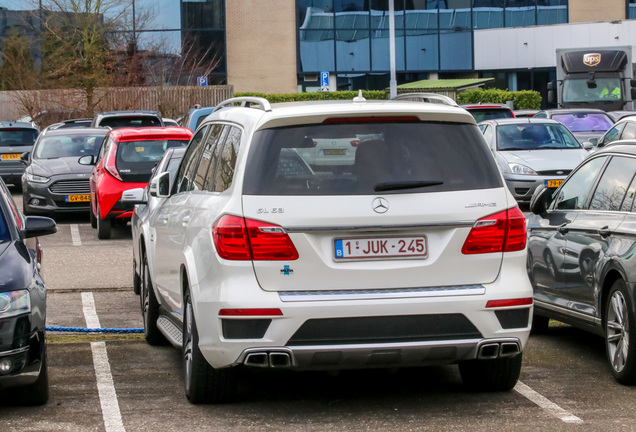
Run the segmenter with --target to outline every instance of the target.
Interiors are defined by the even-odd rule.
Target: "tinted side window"
[[[635,139],[636,137],[636,123],[626,123],[625,127],[621,136],[621,139]]]
[[[590,210],[596,210],[619,211],[626,195],[626,192],[633,178],[636,171],[636,159],[624,157],[613,157],[610,161],[600,180],[590,204]]]
[[[192,180],[194,172],[198,164],[202,151],[203,147],[201,144],[204,137],[209,127],[204,127],[195,134],[191,140],[188,148],[184,156],[175,179],[175,188],[174,192],[177,193],[192,190],[194,186],[194,182]]]
[[[235,167],[240,144],[241,134],[241,130],[235,127],[231,127],[227,134],[223,147],[221,151],[214,178],[214,191],[221,192],[229,188],[232,184]]]
[[[201,147],[203,147],[201,159],[198,165],[194,178],[195,185],[197,190],[204,190],[207,177],[208,170],[215,160],[213,156],[220,133],[222,129],[222,125],[215,124],[210,127],[210,132],[207,137],[205,144]]]
[[[615,141],[619,139],[620,133],[625,124],[623,123],[624,124],[617,125],[608,130],[603,140],[603,143],[606,144]]]
[[[576,171],[561,188],[554,202],[554,209],[582,209],[590,193],[593,184],[600,170],[608,157],[599,157],[589,161]]]

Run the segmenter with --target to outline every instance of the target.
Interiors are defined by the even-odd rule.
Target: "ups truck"
[[[605,111],[626,110],[634,110],[634,99],[636,99],[636,81],[632,79],[633,74],[631,46],[624,47],[584,48],[556,49],[556,64],[557,78],[556,82],[548,83],[548,101],[551,105],[556,103],[558,108],[597,108]]]

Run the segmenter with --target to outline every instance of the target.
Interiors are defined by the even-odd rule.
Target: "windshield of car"
[[[33,145],[38,135],[38,131],[36,129],[28,128],[2,128],[0,131],[0,147],[27,146]]]
[[[576,138],[561,124],[540,124],[525,123],[521,124],[501,125],[497,126],[497,150],[504,151],[534,150],[557,149],[581,149],[582,147]]]
[[[107,117],[102,119],[99,124],[100,127],[109,127],[114,129],[118,128],[129,127],[139,127],[162,126],[159,118],[152,116],[122,116],[118,117],[114,116],[112,117]]]
[[[159,140],[129,141],[116,143],[118,146],[116,160],[116,167],[124,181],[139,182],[148,182],[152,174],[152,170],[155,166],[162,158],[166,149],[172,147],[178,147],[187,146],[189,140],[185,139],[183,140]]]
[[[588,82],[587,75],[585,78],[575,79],[566,79],[563,83],[563,102],[579,102],[602,101],[612,102],[621,99],[621,87],[619,78],[596,78],[593,83]]]
[[[360,195],[431,192],[493,188],[502,186],[498,171],[476,125],[417,122],[409,122],[320,124],[262,130],[256,133],[248,156],[243,192],[247,195]]]
[[[465,108],[475,119],[478,123],[485,120],[504,118],[513,118],[514,116],[511,110],[507,108],[498,108],[495,107],[491,108]]]
[[[91,155],[95,156],[98,154],[104,139],[104,135],[74,135],[72,136],[54,136],[42,137],[37,144],[33,154],[33,159],[55,159],[61,157],[79,157],[87,155]]]
[[[572,113],[570,114],[556,114],[552,116],[553,119],[558,121],[565,125],[571,132],[603,132],[612,127],[613,123],[609,117],[604,114],[598,113]]]

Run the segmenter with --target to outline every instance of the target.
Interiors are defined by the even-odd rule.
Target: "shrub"
[[[494,89],[480,89],[467,90],[459,94],[457,98],[458,104],[483,103],[495,103],[504,104],[508,101],[513,101],[514,105],[514,109],[533,109],[537,110],[541,108],[542,97],[538,92],[530,90],[517,91],[515,92],[506,90]]]

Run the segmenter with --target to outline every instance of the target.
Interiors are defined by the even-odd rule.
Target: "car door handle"
[[[188,216],[184,216],[182,219],[182,226],[186,226],[189,222],[191,218],[189,215]]]
[[[567,234],[569,231],[569,227],[568,229],[567,224],[563,223],[565,224],[563,224],[557,228],[557,231],[561,234]]]
[[[612,233],[612,231],[610,231],[608,226],[602,227],[604,228],[599,229],[598,233],[602,238],[606,238],[610,236]]]

